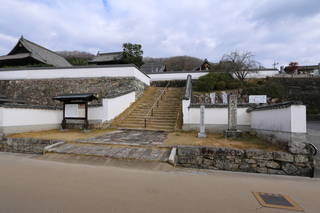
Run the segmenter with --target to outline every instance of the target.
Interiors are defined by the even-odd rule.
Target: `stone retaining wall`
[[[23,153],[30,154],[42,154],[45,147],[56,143],[61,142],[62,141],[54,140],[32,139],[33,138],[31,138],[7,138],[1,141],[0,142],[0,151],[3,152]]]
[[[223,170],[245,172],[260,173],[281,175],[304,176],[313,177],[313,156],[300,154],[292,154],[285,152],[269,152],[261,150],[243,150],[226,148],[212,147],[192,147],[177,147],[176,164],[180,166],[194,168]]]
[[[51,106],[62,106],[59,102],[52,100],[52,97],[63,94],[82,93],[95,93],[99,96],[99,101],[94,101],[90,104],[101,104],[101,98],[116,97],[129,91],[135,91],[138,98],[143,92],[146,85],[141,81],[131,77],[116,78],[106,77],[101,77],[97,78],[87,78],[65,79],[48,79],[26,80],[0,80],[0,90],[5,97],[24,101],[28,104]]]

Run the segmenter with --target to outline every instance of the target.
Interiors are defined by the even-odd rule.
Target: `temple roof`
[[[98,53],[97,56],[96,56],[90,61],[88,62],[91,63],[108,62],[110,62],[118,61],[122,60],[122,52],[111,52],[109,53]]]
[[[146,63],[142,65],[140,69],[142,72],[149,73],[159,73],[168,71],[166,69],[166,65],[162,63]]]
[[[41,46],[26,39],[22,37],[21,37],[15,46],[9,53],[8,55],[0,57],[0,62],[3,61],[8,60],[13,60],[31,58],[35,59],[35,60],[45,64],[51,65],[55,67],[68,67],[72,66],[66,59],[54,52]]]
[[[211,65],[212,65],[206,58],[203,62],[193,69],[193,71],[207,71],[211,69]]]

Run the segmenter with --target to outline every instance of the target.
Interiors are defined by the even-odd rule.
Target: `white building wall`
[[[44,130],[55,129],[59,127],[61,123],[63,118],[63,114],[62,110],[31,109],[29,108],[8,108],[0,107],[0,130],[6,134],[22,132],[35,131]],[[125,95],[113,98],[107,99],[103,99],[103,105],[100,107],[88,107],[88,120],[95,120],[103,122],[112,120],[121,113],[135,101],[135,92],[132,92]]]
[[[151,81],[157,81],[174,80],[186,80],[188,75],[191,75],[192,77],[192,79],[199,79],[199,77],[203,76],[209,73],[207,72],[187,72],[183,73],[163,73],[153,74],[149,74],[149,76],[151,79]]]
[[[14,126],[36,125],[57,124],[61,123],[62,117],[62,111],[60,110],[49,110],[37,109],[15,108],[2,108],[3,114],[2,121],[2,125],[7,127]]]
[[[135,92],[132,92],[119,97],[104,99],[102,101],[102,106],[98,107],[89,107],[88,114],[89,119],[92,120],[101,120],[102,122],[109,121],[110,121],[119,115],[131,105],[135,100]]]
[[[108,67],[100,67],[102,68],[96,67],[74,68],[66,69],[38,69],[22,70],[0,71],[0,80],[17,80],[24,79],[22,80],[29,79],[46,79],[69,78],[81,78],[104,77],[134,77],[148,85],[150,85],[150,78],[146,75],[134,67],[117,67],[112,66]]]
[[[7,134],[15,133],[32,131],[41,130],[46,130],[58,128],[61,122],[62,118],[62,110],[52,110],[38,109],[16,108],[0,108],[0,112],[2,115],[0,121],[0,132]]]
[[[279,74],[279,71],[277,70],[270,70],[268,71],[261,71],[253,72],[249,72],[246,77],[247,79],[250,78],[256,79],[269,77],[273,77]],[[236,75],[233,74],[233,77],[236,78]]]
[[[107,120],[111,120],[113,119],[120,114],[132,104],[135,100],[135,92],[131,92],[131,93],[121,96],[114,98],[108,99],[104,99],[104,100],[103,104],[106,105],[107,109],[107,116],[108,114]]]
[[[228,123],[228,108],[226,107],[224,108],[205,108],[205,124],[222,125],[227,125]],[[237,113],[237,119],[238,125],[250,125],[250,114],[246,112],[247,108],[238,108]],[[189,108],[188,113],[189,120],[185,122],[184,120],[184,124],[199,124],[200,122],[200,108]]]
[[[306,129],[307,124],[306,123],[307,119],[306,112],[306,106],[304,105],[292,105],[291,108],[291,130],[292,132],[301,133],[306,133],[307,131],[307,127]]]
[[[286,108],[278,109],[274,109],[255,111],[251,111],[251,128],[260,130],[273,131],[285,132],[298,133],[306,133],[306,110],[305,106],[301,105],[293,105]]]

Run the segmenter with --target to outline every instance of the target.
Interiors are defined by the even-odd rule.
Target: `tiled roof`
[[[47,64],[51,65],[55,67],[67,67],[72,66],[66,59],[54,52],[41,46],[30,41],[22,37],[21,37],[16,45],[7,56],[2,56],[0,59],[1,60],[20,59],[24,58],[31,57],[45,64]],[[15,54],[15,50],[21,46],[21,45],[30,53],[19,53]]]
[[[164,72],[166,71],[166,67],[165,64],[159,63],[145,63],[145,64],[141,66],[140,70],[146,73],[159,73]]]
[[[122,52],[112,52],[110,53],[98,53],[97,56],[96,56],[89,62],[92,63],[99,62],[103,62],[118,61],[122,59]]]

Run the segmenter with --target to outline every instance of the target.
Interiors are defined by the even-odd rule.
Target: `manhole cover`
[[[253,193],[255,197],[262,206],[266,207],[275,208],[279,208],[283,209],[292,210],[303,211],[303,210],[297,203],[292,200],[289,196],[280,194],[265,193],[259,192],[253,192]]]

